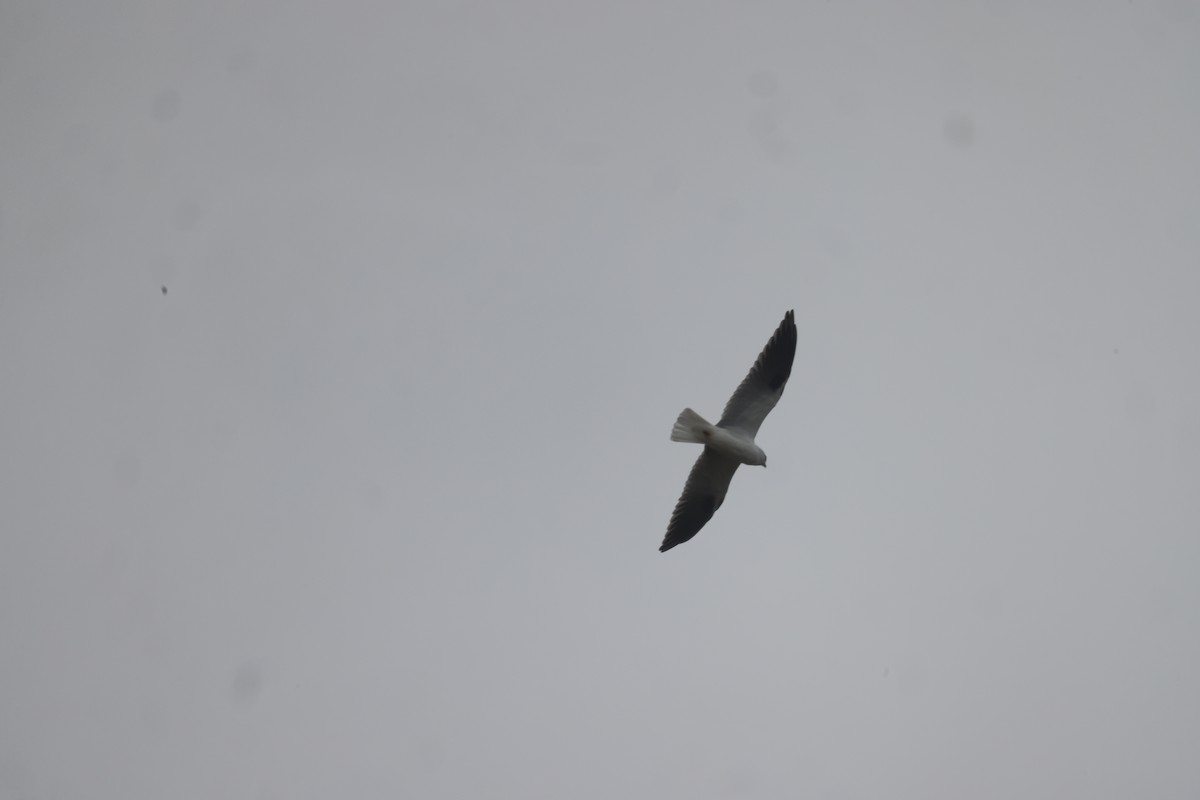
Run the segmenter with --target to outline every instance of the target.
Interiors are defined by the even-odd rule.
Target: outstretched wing
[[[766,416],[776,405],[790,376],[797,344],[797,331],[794,319],[794,311],[789,310],[765,347],[750,371],[727,403],[718,425],[724,428],[737,428],[754,437]]]
[[[733,475],[739,465],[737,461],[719,454],[706,446],[689,474],[682,494],[672,514],[666,535],[660,547],[660,552],[664,552],[677,545],[687,541],[696,535],[722,504]]]

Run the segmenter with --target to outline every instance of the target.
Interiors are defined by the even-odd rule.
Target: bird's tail
[[[676,442],[703,443],[707,442],[707,434],[712,430],[712,425],[690,408],[685,408],[679,415],[672,429],[671,440]]]

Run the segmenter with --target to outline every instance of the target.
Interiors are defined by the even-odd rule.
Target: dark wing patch
[[[689,474],[682,494],[672,514],[666,535],[660,547],[661,553],[694,537],[711,518],[722,503],[733,475],[740,464],[705,447]]]
[[[778,401],[791,374],[798,338],[793,311],[789,310],[764,348],[750,371],[728,402],[718,423],[722,427],[740,427],[754,435],[767,415]]]
[[[769,387],[773,390],[779,389],[785,385],[790,376],[791,368],[790,362],[785,369],[778,371],[772,376],[769,382]]]

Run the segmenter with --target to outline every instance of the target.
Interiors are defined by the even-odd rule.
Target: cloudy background
[[[1200,8],[1193,2],[160,3],[6,0],[0,17],[0,798],[1194,798],[1200,794],[1200,321]],[[739,472],[724,508],[695,540],[662,556],[656,550],[696,450],[667,440],[682,406],[715,416],[787,309],[795,308],[801,340],[789,389],[759,436],[771,468]]]

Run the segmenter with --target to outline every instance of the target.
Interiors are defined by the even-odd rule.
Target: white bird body
[[[754,440],[763,421],[779,400],[790,375],[797,342],[797,333],[793,311],[788,311],[748,374],[728,402],[720,420],[714,426],[688,407],[681,412],[670,434],[673,441],[704,444],[704,449],[690,472],[682,494],[672,514],[666,535],[659,549],[663,552],[691,539],[710,519],[723,502],[734,473],[741,464],[766,466],[767,456]]]
[[[679,416],[672,431],[671,440],[679,442],[701,443],[723,456],[730,458],[741,464],[766,466],[766,454],[756,444],[753,436],[745,433],[737,428],[723,428],[711,424],[692,409],[686,408]]]

